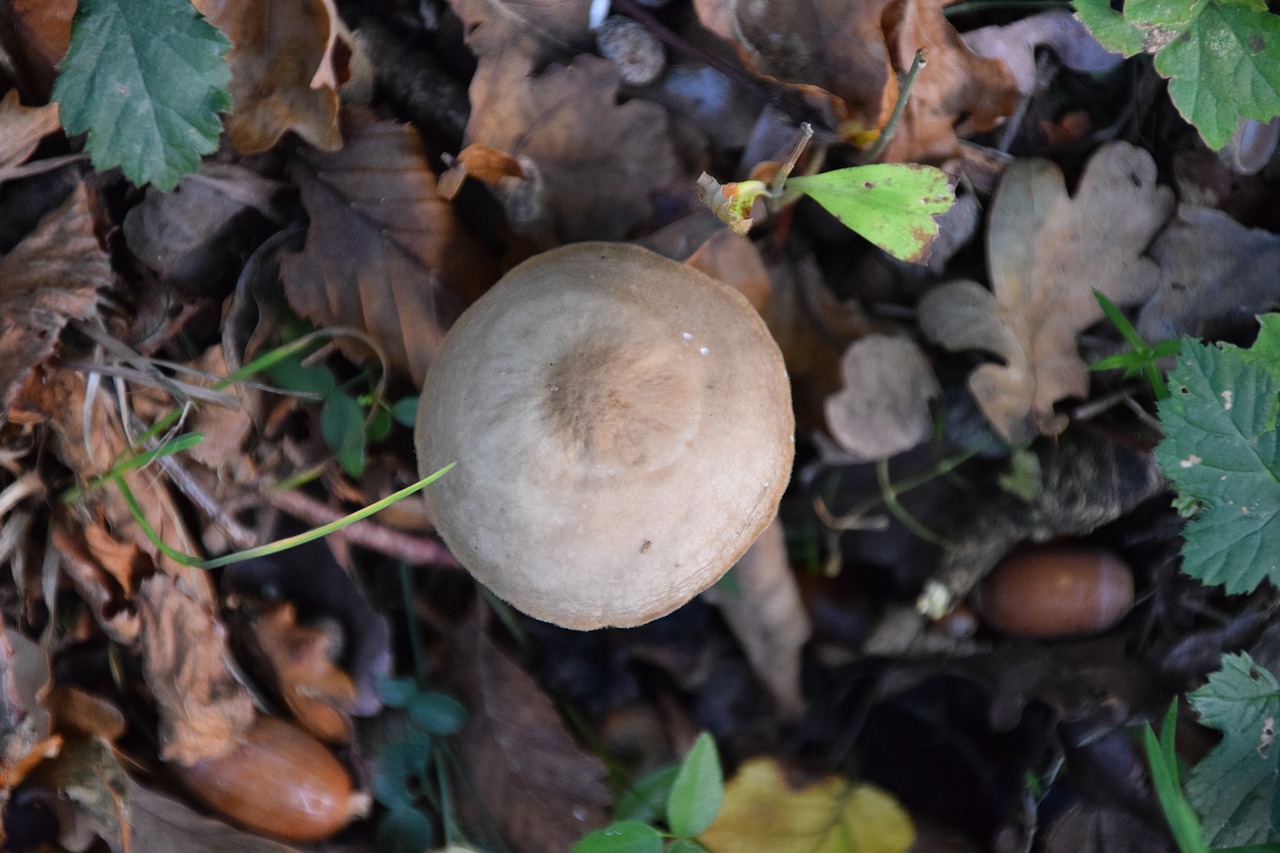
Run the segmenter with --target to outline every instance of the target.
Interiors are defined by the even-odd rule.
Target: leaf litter
[[[4,347],[0,551],[14,582],[0,587],[3,792],[14,813],[51,808],[61,844],[129,849],[286,849],[175,785],[175,768],[238,754],[262,720],[293,719],[375,809],[338,836],[354,848],[565,850],[614,816],[709,730],[726,762],[726,803],[704,832],[703,803],[680,803],[681,825],[712,850],[769,849],[906,849],[912,837],[961,839],[966,848],[1171,850],[1127,731],[1183,692],[1225,739],[1191,775],[1187,795],[1210,817],[1269,796],[1271,777],[1231,786],[1213,782],[1226,758],[1275,764],[1264,713],[1212,705],[1226,687],[1267,683],[1266,590],[1225,597],[1179,573],[1180,533],[1193,537],[1213,515],[1205,506],[1186,524],[1152,455],[1160,438],[1151,389],[1088,364],[1127,347],[1093,295],[1109,297],[1150,345],[1185,334],[1249,346],[1259,314],[1275,309],[1275,167],[1209,154],[1144,66],[1109,52],[1069,13],[999,15],[934,1],[610,4],[662,54],[656,80],[628,77],[627,58],[597,48],[592,3],[473,0],[351,9],[313,0],[277,4],[197,3],[231,48],[198,18],[161,16],[165,38],[195,37],[198,50],[145,57],[117,73],[145,82],[121,103],[172,104],[191,132],[143,121],[118,138],[77,136],[123,93],[71,90],[92,53],[72,38],[71,4],[16,4],[1,40],[13,83],[0,103],[0,346]],[[739,288],[770,326],[793,381],[798,466],[778,518],[726,582],[670,616],[639,629],[578,634],[535,623],[479,592],[433,535],[421,507],[399,507],[245,582],[247,569],[199,572],[153,541],[199,557],[265,541],[344,514],[416,480],[410,431],[421,381],[452,322],[515,262],[567,242],[637,240]],[[1043,642],[1005,637],[967,611],[967,593],[1013,548],[1063,538],[1114,550],[1135,568],[1135,611],[1103,636]],[[840,170],[880,163],[927,164],[963,195],[968,227],[943,230],[927,267],[903,263],[841,227],[864,201],[841,184]],[[760,201],[748,240],[701,207],[696,179],[770,180],[805,121],[816,129],[793,174],[839,197],[836,216],[793,198]],[[291,375],[323,376],[321,399],[261,376],[223,388],[220,376],[315,329],[342,329],[299,353]],[[937,213],[893,202],[872,217],[930,243]],[[1228,826],[1206,819],[1216,843],[1274,842],[1265,829]],[[1215,373],[1200,407],[1253,400]],[[131,4],[101,2],[86,11],[129,32]],[[1218,140],[1231,125],[1218,102],[1198,106]],[[1223,460],[1191,442],[1192,480]],[[219,136],[192,104],[230,105]],[[1208,680],[1228,651],[1256,657]],[[139,132],[164,144],[129,162]],[[62,62],[61,112],[47,99]],[[1214,5],[1203,32],[1235,14]],[[138,8],[172,12],[170,0],[137,0]],[[1186,75],[1177,69],[1174,98],[1185,105]]]

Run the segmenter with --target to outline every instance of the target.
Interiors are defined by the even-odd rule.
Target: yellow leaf
[[[798,790],[791,790],[774,760],[763,758],[745,763],[726,787],[723,806],[715,822],[698,838],[714,853],[755,853],[764,849],[776,853],[905,853],[914,841],[915,833],[910,817],[894,797],[870,784],[856,784],[836,775]]]

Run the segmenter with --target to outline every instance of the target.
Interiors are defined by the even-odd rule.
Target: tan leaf
[[[6,33],[0,37],[18,72],[26,99],[34,102],[47,100],[57,75],[57,65],[63,57],[69,44],[72,19],[78,6],[76,0],[9,0],[5,5]]]
[[[667,115],[661,107],[637,99],[618,104],[619,76],[613,64],[596,56],[580,55],[569,66],[552,66],[534,77],[532,60],[512,51],[481,62],[470,88],[473,111],[466,133],[468,144],[481,144],[534,164],[544,185],[540,201],[541,218],[533,215],[522,230],[538,238],[545,231],[549,242],[561,243],[593,239],[618,241],[654,215],[653,195],[677,179],[677,165],[668,131]]]
[[[972,282],[959,282],[932,289],[920,302],[920,324],[927,337],[952,350],[981,349],[1001,357],[1004,364],[983,364],[971,374],[968,386],[987,418],[1010,444],[1023,444],[1037,433],[1054,436],[1066,428],[1066,417],[1055,413],[1054,404],[1067,397],[1084,397],[1088,390],[1088,371],[1077,350],[1076,334],[1103,317],[1092,291],[1096,288],[1120,306],[1136,304],[1149,296],[1158,284],[1159,268],[1142,254],[1173,209],[1173,192],[1156,184],[1156,167],[1149,154],[1126,143],[1112,143],[1100,149],[1087,165],[1074,198],[1068,196],[1060,170],[1047,160],[1019,161],[1010,166],[995,196],[988,232],[988,263],[993,286],[990,292]]]
[[[319,326],[352,326],[369,334],[383,349],[392,366],[420,384],[444,333],[468,297],[473,299],[497,278],[489,254],[457,221],[450,206],[439,197],[416,132],[407,126],[390,122],[364,123],[357,119],[344,149],[332,154],[302,150],[291,166],[311,221],[303,251],[283,257],[281,271],[286,295],[293,309]]]
[[[554,57],[573,55],[592,41],[589,27],[591,0],[450,0],[450,5],[466,27],[468,47],[480,58],[490,57],[510,50],[528,56],[538,68]]]
[[[722,227],[710,235],[685,261],[688,265],[724,282],[745,296],[758,311],[763,310],[769,301],[771,286],[768,270],[756,244]]]
[[[569,734],[554,707],[532,678],[486,636],[478,618],[458,628],[455,668],[471,714],[459,738],[458,747],[475,783],[481,808],[496,820],[515,851],[530,853],[570,849],[576,841],[605,822],[604,809],[611,799],[604,784],[605,768],[601,762],[581,749]]]
[[[1011,24],[989,26],[963,33],[963,40],[967,47],[977,55],[1000,60],[1006,64],[1017,83],[1019,92],[1024,95],[1032,94],[1036,82],[1036,49],[1049,47],[1065,68],[1084,73],[1102,73],[1115,67],[1123,61],[1123,56],[1105,50],[1079,18],[1066,9],[1058,9],[1023,18]]]
[[[199,814],[181,802],[144,787],[126,777],[126,794],[131,807],[133,838],[132,853],[171,853],[176,850],[188,853],[288,853],[297,849],[237,829]]]
[[[338,123],[339,97],[333,85],[313,85],[313,81],[333,76],[326,69],[332,62],[332,37],[336,24],[332,5],[319,0],[276,0],[270,3],[253,0],[196,0],[195,6],[232,41],[233,47],[226,57],[232,71],[231,94],[234,105],[225,122],[229,138],[238,151],[247,154],[269,150],[284,133],[291,130],[316,148],[332,152],[343,145]]]
[[[801,650],[811,635],[811,625],[787,556],[783,525],[775,518],[734,567],[732,576],[736,583],[736,590],[726,590],[718,586],[706,591],[703,596],[719,607],[734,634],[741,644],[755,672],[768,688],[783,716],[794,718],[802,714],[805,707],[800,680]]]
[[[28,107],[20,105],[17,89],[11,89],[0,103],[0,168],[18,165],[24,162],[35,150],[44,136],[60,128],[57,103],[38,107]]]
[[[46,758],[56,755],[61,743],[57,737],[50,738],[50,715],[44,704],[51,682],[51,671],[47,653],[26,636],[10,628],[4,628],[0,633],[0,807],[7,803],[9,791],[21,783],[36,765]]]
[[[251,696],[228,670],[225,662],[230,656],[223,625],[214,614],[210,602],[198,600],[165,575],[157,574],[145,581],[135,599],[142,622],[143,669],[146,682],[155,699],[159,719],[160,753],[163,759],[188,766],[202,759],[219,757],[232,751],[254,720],[255,710]]]
[[[64,204],[42,218],[36,228],[0,261],[0,400],[6,408],[13,400],[18,384],[32,368],[53,353],[63,327],[72,319],[84,319],[96,311],[99,289],[111,283],[111,271],[108,259],[95,235],[88,194],[83,184],[78,184]]]
[[[871,335],[853,342],[840,360],[844,384],[840,391],[826,398],[824,410],[829,431],[843,449],[859,462],[879,460],[913,448],[930,435],[933,424],[929,403],[941,390],[925,355],[909,338]]]

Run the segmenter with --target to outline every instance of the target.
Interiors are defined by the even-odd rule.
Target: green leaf
[[[324,400],[320,413],[320,423],[322,435],[345,471],[353,477],[358,477],[363,472],[365,461],[365,448],[364,413],[354,398],[344,393],[335,393]]]
[[[650,825],[636,821],[620,821],[591,833],[575,844],[572,849],[572,853],[662,853],[662,835]]]
[[[384,407],[380,406],[374,411],[366,429],[366,438],[368,443],[374,443],[382,441],[389,435],[394,424],[390,411]]]
[[[1158,25],[1169,26],[1190,23],[1203,12],[1208,0],[1127,0],[1124,7],[1124,18],[1144,28]]]
[[[1276,430],[1280,391],[1271,370],[1244,351],[1232,346],[1207,346],[1186,338],[1176,367],[1169,377],[1170,396],[1157,405],[1166,437],[1156,448],[1156,458],[1167,477],[1176,485],[1183,506],[1192,498],[1204,504],[1184,530],[1182,571],[1208,584],[1222,584],[1230,594],[1253,591],[1265,578],[1280,584],[1280,445]]]
[[[1142,52],[1144,45],[1144,33],[1142,28],[1125,20],[1122,14],[1112,9],[1110,0],[1073,0],[1076,15],[1089,29],[1097,40],[1108,50],[1130,56]]]
[[[172,190],[183,175],[195,171],[200,156],[215,149],[221,128],[219,113],[232,105],[227,87],[232,76],[223,56],[231,46],[226,37],[197,13],[188,0],[81,0],[73,22],[70,43],[51,97],[59,103],[61,121],[68,134],[88,133],[87,148],[98,171],[120,166],[128,179],[136,184],[152,183],[160,190]]]
[[[395,678],[380,677],[375,682],[376,691],[383,704],[391,708],[403,708],[418,691],[416,680],[410,677]]]
[[[437,692],[418,693],[410,698],[405,707],[408,714],[415,724],[431,734],[445,736],[454,734],[461,729],[467,718],[467,711],[458,701],[447,695]]]
[[[715,744],[710,734],[703,732],[699,736],[678,770],[667,801],[667,822],[674,835],[679,838],[689,838],[702,832],[713,822],[721,807],[724,795],[723,776]]]
[[[849,228],[890,254],[904,260],[920,263],[927,259],[929,246],[939,231],[933,217],[949,210],[955,199],[944,172],[934,167],[895,163],[870,165],[836,170],[816,175],[789,178],[785,185],[786,190],[800,192],[814,199]]]
[[[679,769],[678,765],[660,768],[645,776],[626,791],[619,799],[615,809],[615,817],[619,820],[632,820],[650,823],[655,823],[664,818],[666,813],[666,804]]]
[[[1172,833],[1182,853],[1208,853],[1208,848],[1196,814],[1182,793],[1175,750],[1175,740],[1177,701],[1173,700],[1165,719],[1159,741],[1149,725],[1144,726],[1144,747],[1158,799],[1164,811]]]
[[[416,394],[402,398],[392,405],[390,410],[393,418],[397,423],[410,428],[415,427],[419,398]]]
[[[1206,685],[1190,694],[1188,698],[1204,724],[1223,731],[1223,740],[1192,769],[1185,792],[1202,817],[1204,833],[1213,847],[1280,842],[1280,785],[1276,784],[1280,773],[1280,745],[1272,742],[1280,716],[1280,685],[1273,674],[1255,663],[1249,654],[1224,655],[1221,669],[1210,676]]]
[[[418,791],[410,788],[410,782],[418,782],[426,776],[428,760],[431,754],[431,736],[420,729],[409,729],[400,737],[388,743],[379,751],[373,764],[370,781],[373,794],[376,800],[389,808],[411,807]]]
[[[385,813],[378,823],[374,850],[378,853],[418,853],[432,848],[434,829],[429,818],[417,809],[409,806],[398,806]]]
[[[267,368],[266,372],[271,381],[281,388],[296,393],[313,395],[319,399],[323,399],[336,391],[337,383],[332,371],[326,366],[321,364],[303,365],[300,359],[295,355],[278,361]]]
[[[1280,114],[1280,17],[1265,10],[1232,3],[1210,3],[1198,17],[1160,51],[1155,60],[1155,68],[1162,75],[1170,78],[1169,95],[1180,113],[1199,130],[1206,143],[1216,151],[1226,145],[1242,117],[1266,121]]]

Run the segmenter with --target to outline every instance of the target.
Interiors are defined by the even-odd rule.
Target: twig
[[[916,51],[911,65],[901,82],[899,92],[892,113],[874,144],[863,155],[863,161],[868,163],[877,161],[889,144],[901,119],[911,91],[921,70],[927,63],[927,52],[922,48]]]

